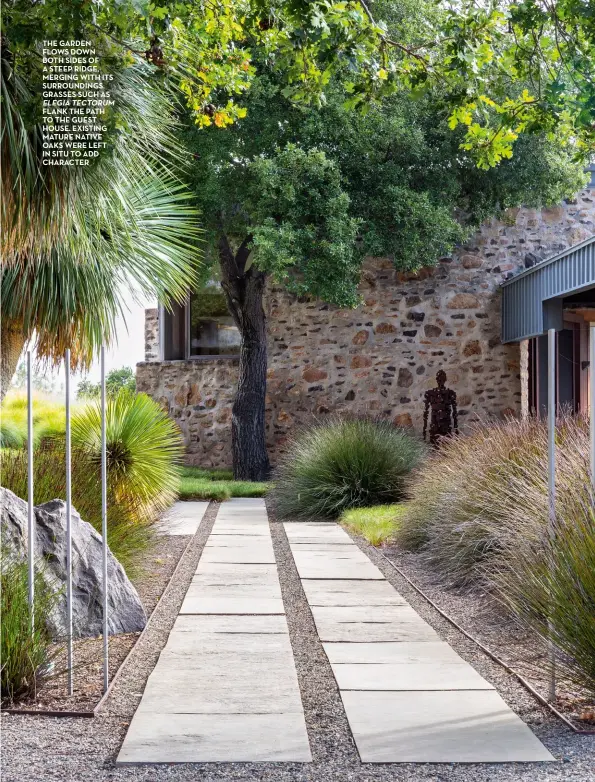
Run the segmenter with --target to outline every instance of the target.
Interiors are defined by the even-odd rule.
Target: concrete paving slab
[[[306,523],[308,522],[299,523],[289,522],[284,524],[284,528],[290,543],[314,543],[324,541],[341,544],[354,545],[352,540],[342,527],[335,523]]]
[[[205,564],[217,563],[258,564],[274,564],[275,560],[272,548],[253,548],[241,546],[215,546],[211,547],[205,547],[201,556],[201,561]]]
[[[388,581],[375,581],[328,579],[316,580],[305,579],[302,583],[308,602],[312,606],[362,606],[407,605],[406,601],[392,586]]]
[[[441,690],[487,690],[494,689],[472,666],[462,661],[455,664],[415,664],[411,663],[399,664],[330,664],[340,690],[392,691]]]
[[[176,502],[163,516],[158,525],[158,531],[164,534],[170,535],[191,536],[195,534],[209,505],[209,501],[185,501],[183,502]]]
[[[125,765],[149,763],[228,762],[232,759],[236,762],[311,762],[311,757],[303,714],[282,714],[264,715],[258,714],[224,715],[137,713],[133,719],[124,744],[117,759],[117,765]]]
[[[363,559],[353,556],[338,557],[335,553],[331,557],[327,551],[316,554],[305,552],[295,552],[294,559],[299,576],[303,579],[340,579],[385,580],[380,570],[367,558]]]
[[[249,597],[244,598],[240,597],[216,597],[212,598],[204,597],[197,597],[193,598],[187,596],[184,600],[179,614],[203,614],[210,615],[214,614],[227,615],[261,615],[284,614],[284,608],[282,599]]]
[[[285,659],[276,664],[268,660],[264,662],[238,660],[238,665],[224,667],[212,656],[206,659],[202,667],[182,667],[183,660],[177,668],[172,670],[168,663],[169,658],[160,661],[150,676],[138,710],[142,712],[231,714],[236,713],[266,714],[303,713],[295,667],[287,665]]]
[[[228,584],[220,583],[213,584],[205,580],[204,576],[195,575],[186,594],[186,598],[199,599],[227,598],[226,599],[234,598],[281,599],[281,591],[279,583],[270,583],[265,580],[249,582],[242,580]]]
[[[233,617],[210,615],[178,615],[171,633],[194,633],[199,639],[201,635],[214,634],[232,634],[236,635],[251,634],[258,634],[263,635],[284,633],[288,634],[287,622],[285,616],[246,616],[242,615]]]
[[[320,639],[324,642],[349,642],[353,643],[397,641],[434,641],[439,639],[436,633],[410,606],[379,606],[372,609],[363,607],[312,607],[312,612]]]
[[[229,563],[199,563],[191,583],[201,584],[205,586],[225,585],[230,587],[236,585],[265,585],[270,588],[280,589],[276,566],[272,564],[249,563],[245,564]]]
[[[323,647],[331,664],[422,664],[459,664],[465,662],[448,643],[440,640],[415,642],[357,643],[324,643]]]
[[[256,663],[268,663],[277,664],[283,662],[293,667],[293,656],[291,644],[286,642],[287,638],[283,634],[262,636],[258,635],[211,635],[203,636],[198,640],[188,633],[179,633],[170,638],[167,645],[161,652],[161,656],[172,668],[201,669],[212,659],[223,667],[230,666],[234,667],[238,665],[238,659]]]
[[[534,761],[553,761],[552,755],[495,691],[461,691],[431,692],[364,692],[342,691],[341,696],[362,762],[484,763]]]

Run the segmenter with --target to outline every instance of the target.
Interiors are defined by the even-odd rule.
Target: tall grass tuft
[[[106,407],[106,447],[110,487],[117,501],[124,503],[133,501],[138,511],[142,509],[150,517],[167,508],[176,498],[180,475],[179,465],[183,455],[183,442],[177,426],[147,394],[139,394],[123,389],[116,395],[108,399]],[[92,464],[99,470],[101,458],[101,409],[99,401],[89,404],[77,411],[72,420],[72,437],[73,447],[87,454]]]
[[[547,425],[543,420],[531,419],[522,421],[516,419],[485,425],[475,425],[469,435],[456,437],[444,441],[439,451],[433,453],[414,476],[410,488],[411,498],[401,519],[396,539],[406,548],[419,549],[444,582],[460,586],[485,580],[487,564],[504,549],[540,545],[548,518],[547,455]],[[560,420],[557,432],[557,504],[571,515],[576,502],[576,487],[589,484],[588,431],[585,420],[568,417]]]
[[[181,437],[174,423],[170,421],[156,403],[144,394],[136,395],[122,391],[117,397],[109,400],[106,413],[107,426],[108,496],[108,546],[129,574],[133,576],[142,569],[143,555],[153,538],[154,532],[153,524],[161,513],[174,500],[179,481],[178,461],[182,452]],[[83,520],[90,522],[101,534],[101,421],[98,403],[76,411],[72,424],[72,490],[73,504]],[[65,499],[65,455],[63,438],[47,439],[36,449],[34,460],[34,500],[37,505],[57,498]],[[27,499],[27,455],[25,450],[8,450],[3,453],[2,484],[23,499]]]
[[[547,423],[539,420],[509,421],[476,427],[470,436],[450,439],[421,467],[411,487],[412,499],[406,506],[395,536],[401,544],[417,550],[445,583],[466,586],[482,585],[491,589],[508,609],[512,610],[526,627],[553,642],[558,651],[558,665],[569,678],[595,693],[595,499],[592,492],[589,462],[589,434],[587,422],[583,418],[562,417],[557,425],[556,516],[553,525],[549,524]]]
[[[5,548],[2,551],[0,566],[0,614],[1,618],[0,657],[2,662],[0,670],[1,698],[3,706],[34,695],[48,675],[52,661],[58,653],[43,618],[54,611],[59,595],[53,592],[40,574],[36,576],[33,614],[35,618],[32,628],[30,608],[28,602],[28,561],[19,559]]]
[[[0,437],[1,447],[19,448],[25,446],[27,439],[27,395],[21,392],[9,392],[3,402],[0,417]],[[34,445],[38,446],[48,439],[63,437],[65,429],[65,409],[63,404],[52,400],[41,394],[35,394],[33,404]]]
[[[424,450],[422,444],[404,430],[397,428],[387,421],[364,419],[348,420],[332,419],[302,432],[291,442],[274,478],[274,486],[269,496],[276,513],[281,517],[308,518],[337,518],[345,509],[397,502],[404,497],[404,477],[419,463]]]

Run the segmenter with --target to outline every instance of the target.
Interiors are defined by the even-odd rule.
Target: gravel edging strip
[[[595,730],[586,730],[578,728],[541,695],[523,676],[513,669],[504,661],[469,633],[449,615],[445,612],[418,586],[393,562],[380,551],[377,551],[379,555],[406,580],[409,585],[435,609],[443,618],[449,622],[460,632],[507,672],[516,678],[541,704],[547,708],[569,728],[575,733],[581,735],[595,735]]]
[[[273,519],[269,510],[269,522],[283,599],[308,733],[313,761],[318,763],[360,766],[360,761],[333,672],[317,632],[313,617],[298,574],[283,524]]]

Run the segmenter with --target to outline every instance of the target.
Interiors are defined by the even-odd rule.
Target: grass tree
[[[154,84],[143,66],[126,68],[115,79],[113,90],[119,123],[125,130],[110,137],[110,148],[95,166],[74,177],[76,184],[64,179],[65,188],[72,187],[71,199],[53,199],[51,207],[56,219],[55,235],[50,228],[36,230],[36,240],[24,238],[19,224],[15,226],[11,253],[2,270],[1,283],[1,377],[2,397],[6,393],[24,345],[35,336],[38,357],[57,363],[63,358],[65,348],[70,346],[73,366],[87,366],[101,344],[113,340],[115,319],[122,310],[123,290],[132,286],[141,293],[153,295],[166,303],[182,297],[196,272],[198,257],[198,220],[196,211],[189,203],[190,194],[177,177],[171,159],[181,151],[172,137],[171,99]],[[28,155],[26,147],[12,147],[3,137],[3,154],[16,156],[12,166],[19,168],[21,155]],[[29,141],[37,132],[36,125],[29,130]],[[37,187],[44,188],[42,175]]]

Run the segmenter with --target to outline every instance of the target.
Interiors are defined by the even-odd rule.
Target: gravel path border
[[[364,541],[351,536],[413,607],[465,658],[498,688],[505,700],[527,721],[546,745],[563,762],[548,764],[463,764],[459,765],[415,764],[360,764],[332,672],[323,650],[292,557],[282,524],[270,516],[273,542],[314,762],[310,764],[283,763],[273,764],[186,764],[163,766],[114,767],[114,761],[147,679],[167,638],[212,527],[218,506],[212,504],[179,566],[179,570],[155,612],[153,629],[137,647],[102,714],[90,721],[12,716],[3,717],[3,782],[121,782],[197,782],[231,782],[236,780],[272,782],[583,782],[592,779],[595,766],[595,742],[592,738],[574,735],[537,704],[522,687],[441,617]]]

